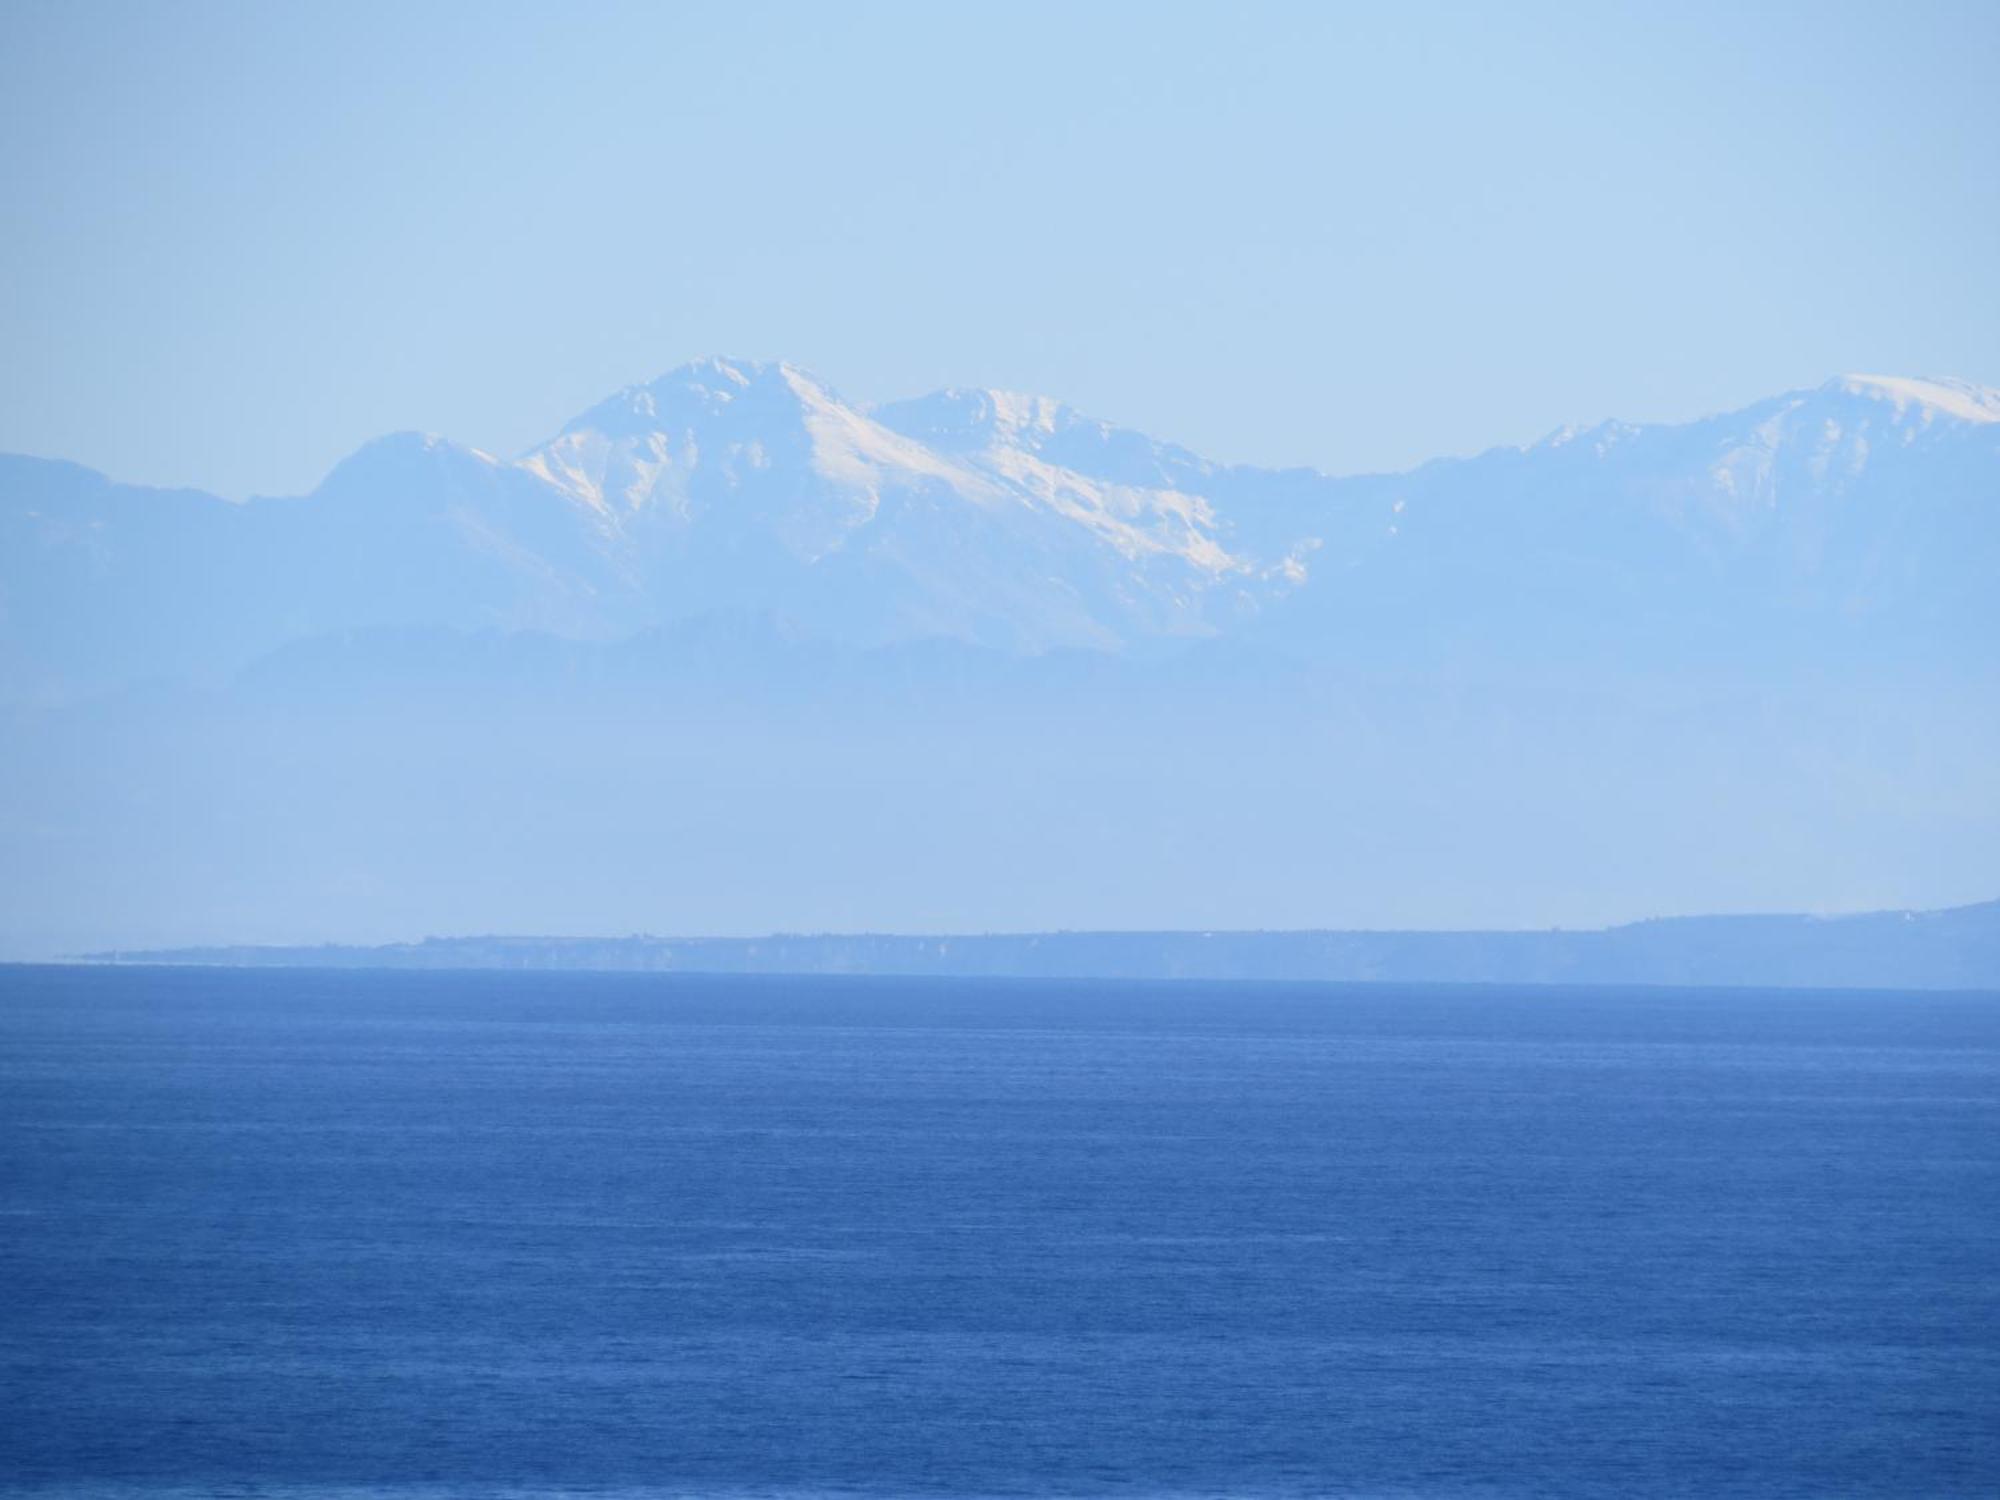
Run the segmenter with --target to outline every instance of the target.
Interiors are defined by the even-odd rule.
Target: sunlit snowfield
[[[2000,997],[483,975],[10,969],[0,985],[0,1491],[54,1496],[957,1495],[1014,1494],[1993,1494],[2000,1471]]]

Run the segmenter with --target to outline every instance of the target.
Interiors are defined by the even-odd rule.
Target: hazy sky
[[[416,426],[512,454],[609,391],[705,352],[791,357],[858,399],[886,399],[953,382],[1035,389],[1221,457],[1354,471],[1531,438],[1567,420],[1683,418],[1852,369],[2000,379],[2000,4],[1296,6],[624,5],[104,5],[15,3],[1,19],[0,448],[75,458],[129,480],[198,484],[232,494],[299,491],[369,436]]]

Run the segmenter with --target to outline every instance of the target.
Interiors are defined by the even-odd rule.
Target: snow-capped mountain
[[[1260,583],[1258,560],[1229,551],[1212,505],[1160,481],[1128,482],[1080,472],[1035,452],[1036,427],[996,427],[989,441],[939,442],[910,424],[862,411],[792,365],[705,360],[619,394],[582,415],[518,464],[572,502],[614,575],[645,602],[639,612],[694,613],[717,608],[778,608],[838,637],[876,642],[936,634],[1028,651],[1066,644],[1112,648],[1142,636],[1200,633],[1216,596]],[[1057,419],[1049,403],[987,394],[988,404],[1041,410],[1037,423]]]
[[[853,928],[1398,925],[1409,891],[1477,926],[1653,912],[1955,904],[1991,895],[1999,846],[2000,394],[1958,382],[1849,377],[1686,425],[1603,424],[1400,474],[1347,478],[1219,464],[1037,397],[957,390],[864,410],[792,367],[708,360],[611,397],[517,459],[406,433],[363,446],[307,497],[245,501],[122,486],[69,464],[0,457],[0,953],[138,943],[378,937],[437,931],[705,931],[741,924]]]
[[[1962,382],[1850,376],[1687,425],[1609,423],[1402,474],[1341,482],[1327,511],[1352,523],[1315,558],[1314,578],[1290,608],[1295,630],[1350,638],[1367,624],[1444,632],[1451,640],[1562,652],[1606,648],[1706,657],[1786,650],[1825,654],[1833,666],[1858,651],[1984,663],[2000,617],[2000,393]]]
[[[401,434],[366,445],[307,497],[230,503],[204,495],[123,487],[67,464],[0,458],[0,649],[13,687],[228,670],[289,640],[375,625],[532,630],[596,640],[720,611],[778,616],[803,633],[863,647],[937,637],[1029,654],[1065,647],[1117,651],[1179,638],[1248,637],[1306,654],[1366,654],[1409,645],[1540,651],[1603,642],[1701,650],[1832,632],[1957,656],[1983,652],[2000,615],[2000,392],[1961,381],[1852,376],[1687,425],[1604,424],[1399,475],[1350,478],[1222,465],[1036,396],[958,389],[865,410],[792,365],[706,359],[606,399],[518,460],[504,461],[435,437]]]

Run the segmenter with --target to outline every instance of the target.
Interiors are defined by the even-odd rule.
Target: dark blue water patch
[[[53,1496],[980,1495],[1993,1494],[2000,1465],[2000,996],[162,970],[0,969],[0,1490]]]

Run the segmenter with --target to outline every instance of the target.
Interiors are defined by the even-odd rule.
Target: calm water
[[[2000,997],[1705,993],[0,969],[0,1492],[56,1496],[973,1495],[1994,1494],[2000,1487]]]

